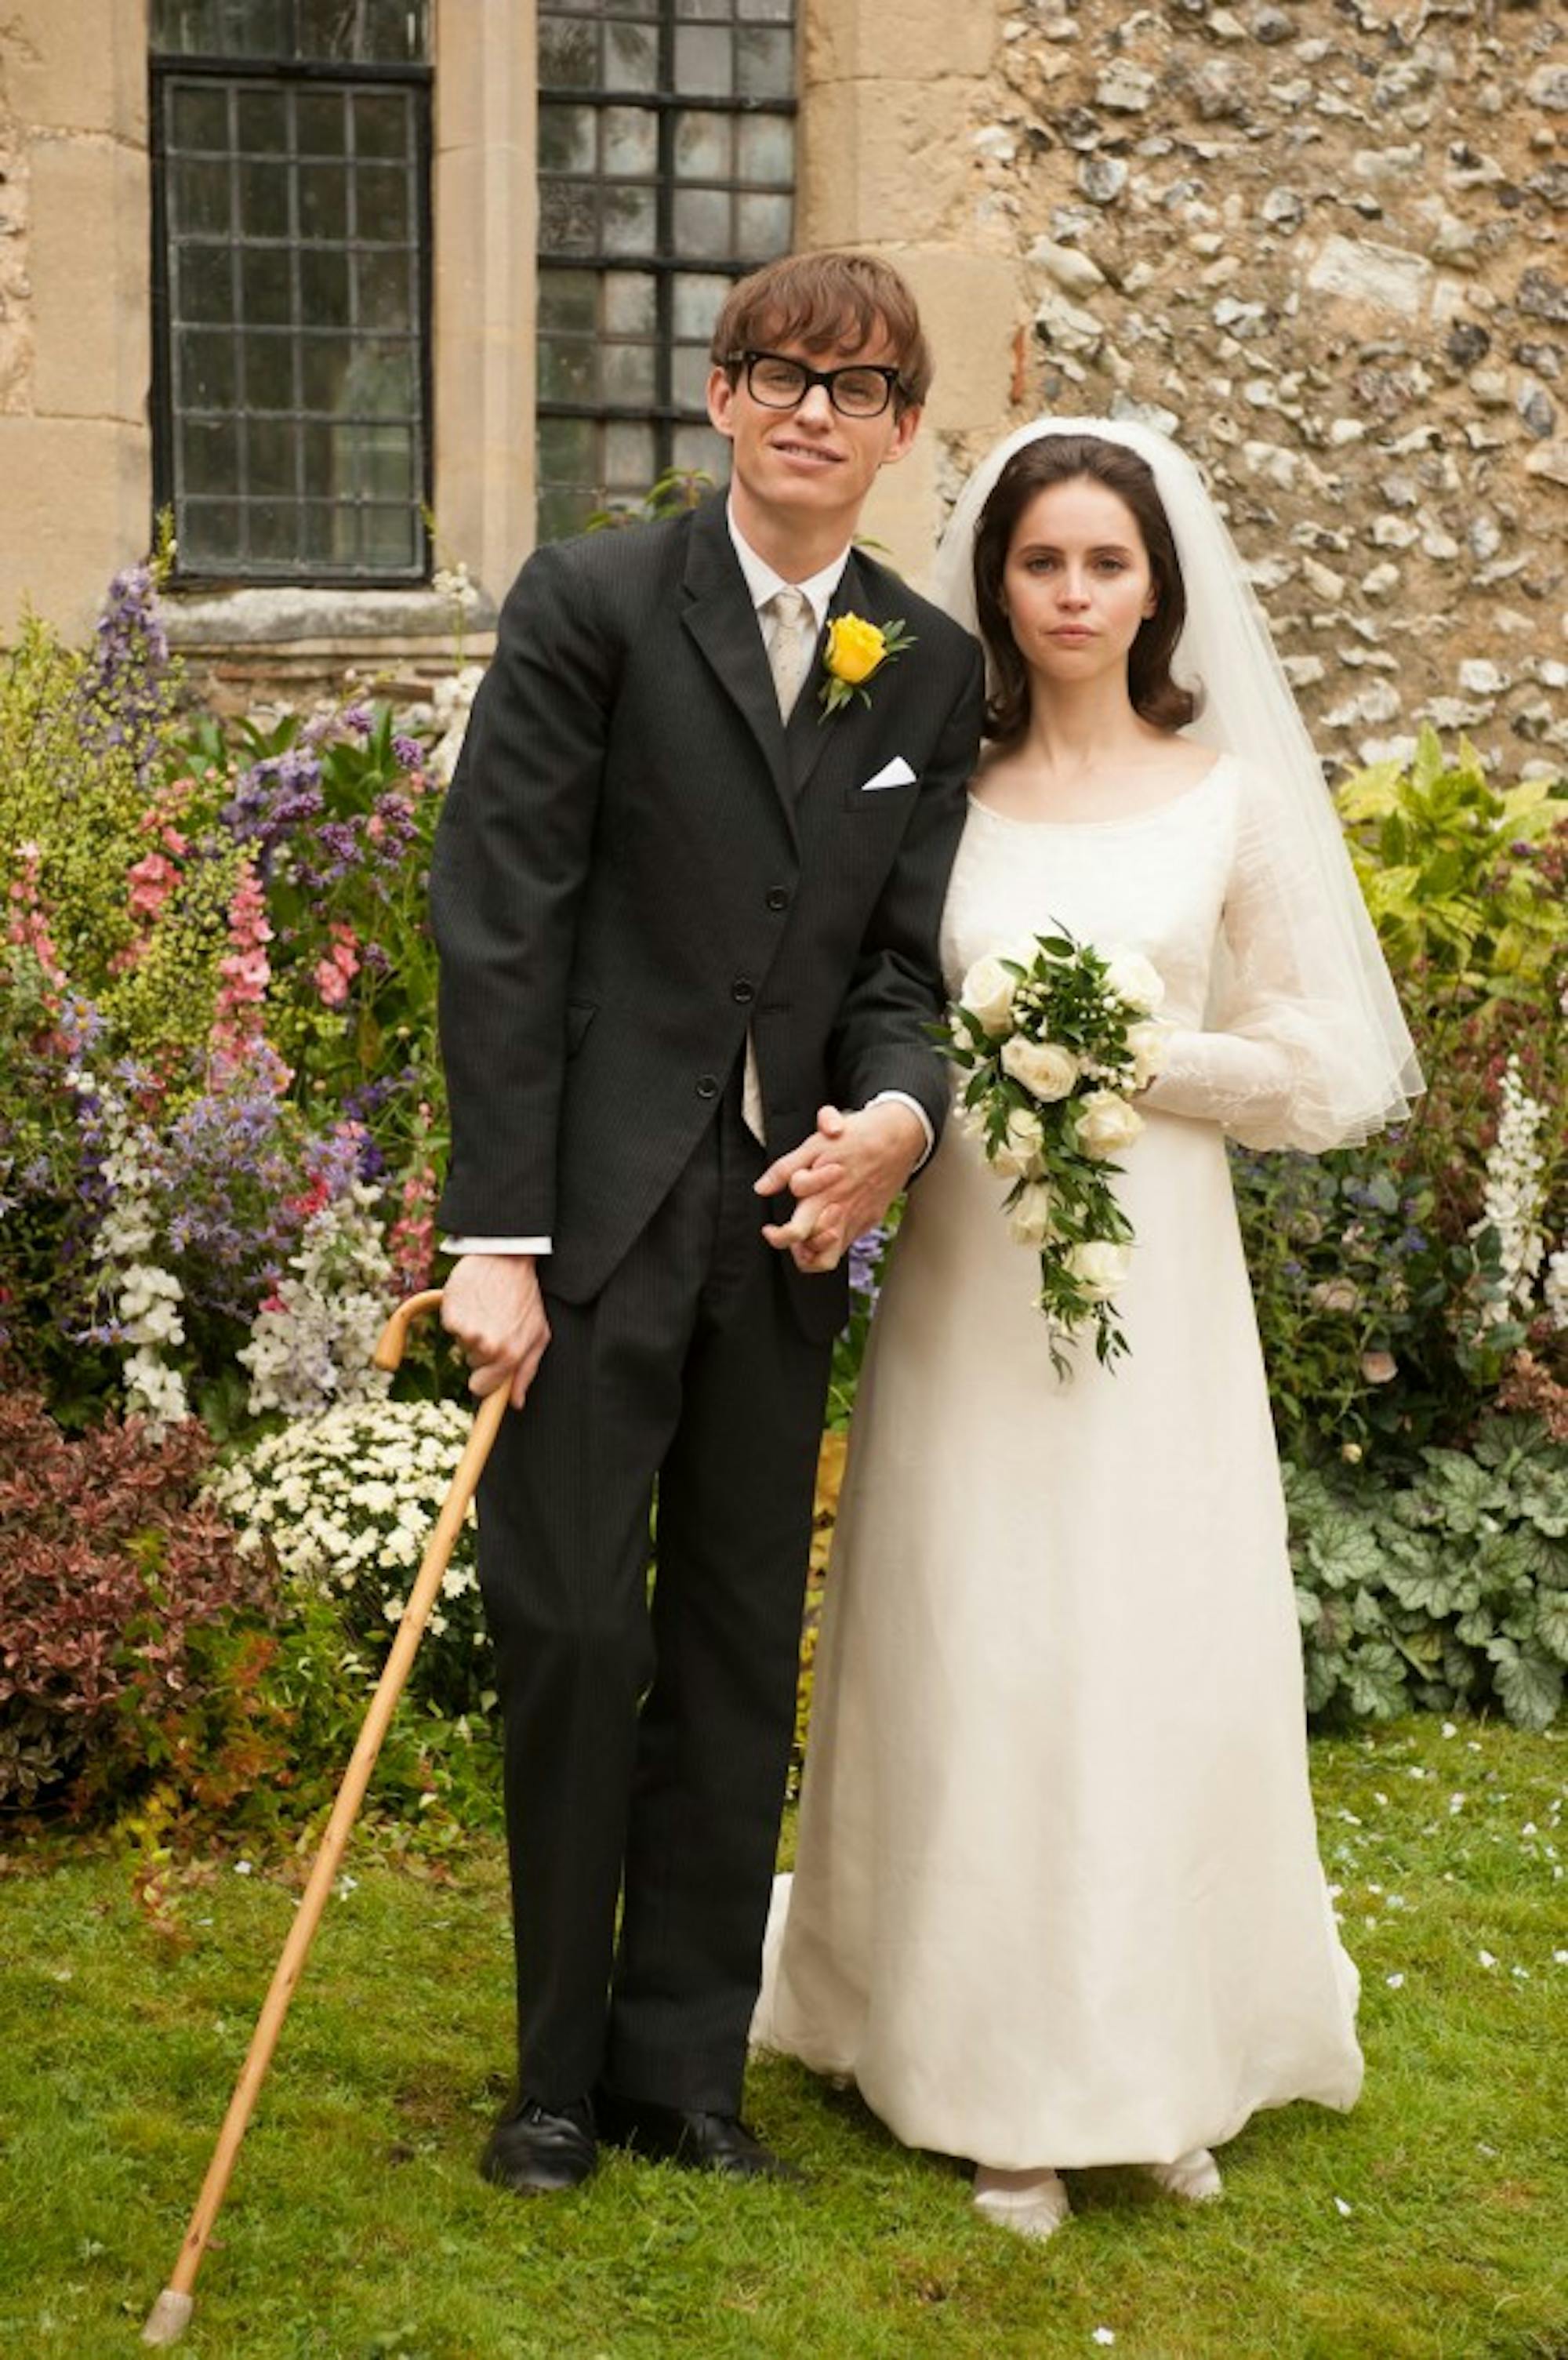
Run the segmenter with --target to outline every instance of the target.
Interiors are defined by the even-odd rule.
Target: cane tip
[[[193,2296],[169,2288],[161,2293],[149,2314],[143,2330],[142,2340],[146,2345],[167,2346],[178,2341],[190,2322],[193,2310]]]

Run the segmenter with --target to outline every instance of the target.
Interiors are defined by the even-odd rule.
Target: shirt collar
[[[840,583],[851,552],[848,544],[827,566],[796,585],[790,585],[746,541],[736,521],[732,499],[725,504],[728,530],[755,608],[760,609],[781,587],[797,586],[809,601],[819,632],[825,621],[829,605]]]

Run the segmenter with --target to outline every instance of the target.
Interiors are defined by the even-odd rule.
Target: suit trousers
[[[569,2103],[601,2081],[622,2095],[692,2110],[737,2111],[794,1723],[801,1610],[831,1343],[806,1338],[792,1312],[779,1257],[759,1236],[770,1209],[753,1186],[768,1158],[741,1122],[739,1068],[681,1177],[596,1298],[578,1305],[553,1298],[540,1263],[551,1338],[522,1413],[507,1414],[479,1492],[479,1579],[498,1660],[517,1985],[520,2092],[549,2105]],[[649,1598],[650,1519],[657,1486],[657,1570]]]

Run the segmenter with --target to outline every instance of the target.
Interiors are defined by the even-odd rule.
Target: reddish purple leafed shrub
[[[40,1395],[14,1381],[0,1371],[0,1811],[39,1806],[77,1814],[131,1794],[151,1775],[172,1765],[189,1775],[194,1752],[212,1759],[230,1749],[253,1718],[230,1685],[256,1647],[255,1622],[270,1601],[270,1578],[238,1556],[230,1525],[196,1488],[211,1451],[204,1429],[195,1420],[152,1442],[138,1419],[68,1437],[48,1416]]]

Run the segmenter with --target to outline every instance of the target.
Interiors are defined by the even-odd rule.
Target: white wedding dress
[[[1279,898],[1293,889],[1249,812],[1249,772],[1225,755],[1198,785],[1153,811],[1114,823],[1030,825],[973,804],[946,902],[942,952],[950,990],[978,956],[1061,922],[1083,940],[1141,949],[1165,977],[1173,1048],[1117,1188],[1137,1232],[1133,1273],[1117,1298],[1131,1353],[1108,1374],[1081,1341],[1067,1382],[1053,1374],[1031,1251],[1011,1242],[999,1207],[1007,1186],[955,1121],[909,1196],[864,1367],[826,1596],[794,1880],[779,1879],[754,2039],[854,2082],[901,2141],[1006,2169],[1167,2161],[1232,2137],[1256,2109],[1303,2097],[1347,2109],[1361,2086],[1354,1970],[1339,1943],[1320,1865],[1307,1772],[1302,1674],[1274,1436],[1223,1142],[1226,1129],[1258,1147],[1289,1142],[1296,1101],[1311,1094],[1315,1012],[1293,989]]]

